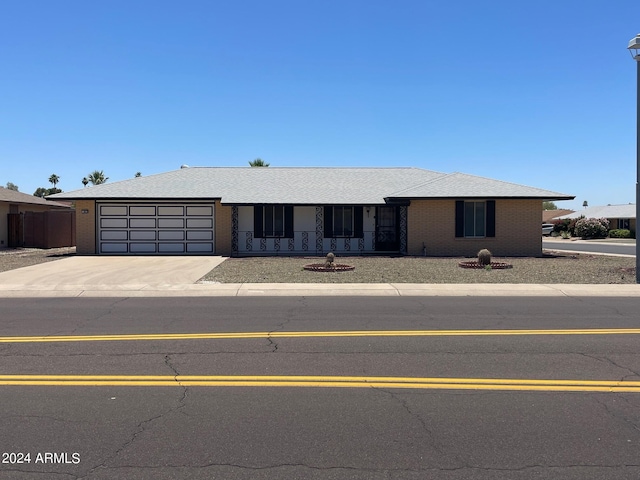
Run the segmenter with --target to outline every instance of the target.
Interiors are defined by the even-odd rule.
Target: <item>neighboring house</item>
[[[377,253],[441,256],[474,256],[481,248],[488,248],[496,255],[536,256],[541,254],[540,215],[542,201],[573,199],[570,195],[460,173],[444,174],[416,168],[306,168],[196,167],[99,185],[48,197],[58,200],[75,200],[77,215],[77,252],[84,254],[132,254],[321,255],[332,252],[342,255]]]
[[[573,210],[565,209],[559,209],[555,210],[542,210],[542,223],[546,224],[551,223],[555,219],[561,216],[569,214],[574,212]]]
[[[622,205],[612,205],[588,207],[584,209],[568,214],[556,217],[556,219],[577,219],[582,217],[589,218],[605,218],[609,220],[609,229],[628,229],[636,232],[636,204],[624,204]]]
[[[45,248],[50,248],[56,246],[73,246],[75,223],[72,222],[73,212],[69,204],[46,200],[35,196],[0,187],[0,248],[8,247],[35,246]]]

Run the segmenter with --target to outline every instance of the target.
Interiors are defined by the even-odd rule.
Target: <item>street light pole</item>
[[[640,245],[638,237],[638,222],[640,219],[640,33],[629,42],[628,49],[637,65],[637,81],[636,79],[637,94],[636,98],[637,102],[636,140],[637,144],[636,153],[636,239],[636,283],[640,284]]]

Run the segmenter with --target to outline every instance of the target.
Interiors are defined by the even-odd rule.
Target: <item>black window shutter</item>
[[[459,238],[464,236],[464,201],[457,200],[455,207],[455,237]]]
[[[324,238],[333,238],[333,207],[329,206],[324,207]]]
[[[496,206],[495,205],[495,200],[487,200],[486,203],[486,237],[495,237],[495,226],[496,228],[495,215],[496,211],[495,210]]]
[[[263,205],[254,205],[254,238],[264,238],[263,229]]]
[[[354,238],[364,238],[363,227],[363,207],[353,206],[354,214]]]
[[[284,206],[284,214],[285,238],[294,238],[294,228],[293,221],[294,217],[293,212],[293,206]]]

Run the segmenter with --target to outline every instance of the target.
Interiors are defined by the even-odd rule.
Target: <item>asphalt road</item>
[[[282,479],[636,479],[640,477],[640,382],[640,332],[636,298],[364,298],[222,298],[156,298],[0,299],[0,397],[2,401],[0,478],[5,479]]]
[[[615,254],[624,255],[630,255],[635,256],[636,251],[636,247],[635,243],[620,243],[608,242],[586,241],[568,241],[543,239],[543,248],[549,249],[573,251],[587,253]]]

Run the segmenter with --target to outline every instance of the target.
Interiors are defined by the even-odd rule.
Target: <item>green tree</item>
[[[34,193],[33,195],[39,197],[43,198],[47,196],[62,192],[62,190],[58,188],[47,188],[39,187]]]
[[[86,177],[89,183],[93,185],[97,185],[105,183],[108,179],[108,177],[105,177],[104,172],[95,170],[90,174]]]
[[[13,183],[11,182],[7,182],[6,184],[6,188],[10,190],[17,191],[19,191],[19,187]]]
[[[543,204],[543,210],[556,210],[558,209],[555,203],[551,201],[544,201]]]
[[[265,163],[262,159],[258,158],[257,158],[253,161],[248,162],[251,167],[268,167],[269,165],[269,163]]]
[[[49,181],[52,184],[54,189],[56,188],[58,181],[59,183],[60,178],[58,175],[54,174],[52,174],[49,178],[48,182]]]

